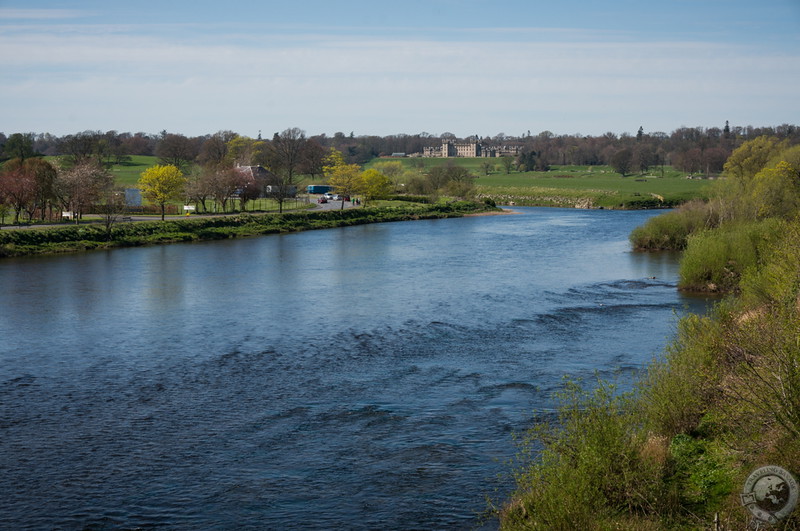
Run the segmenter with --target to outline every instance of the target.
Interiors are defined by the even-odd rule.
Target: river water
[[[626,235],[655,212],[520,208],[512,215],[380,224],[229,241],[136,248],[65,256],[1,260],[0,268],[0,528],[15,529],[442,529],[466,529],[481,525],[486,496],[502,498],[512,487],[506,462],[516,453],[512,437],[553,406],[551,396],[566,375],[592,380],[594,373],[626,385],[668,343],[680,312],[702,309],[702,304],[677,293],[675,256],[631,253]]]

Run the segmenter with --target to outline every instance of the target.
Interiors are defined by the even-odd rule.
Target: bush
[[[665,358],[652,362],[645,376],[638,386],[640,408],[643,421],[649,431],[670,438],[679,433],[688,433],[695,429],[715,397],[716,386],[719,376],[715,362],[722,357],[719,325],[716,319],[694,315],[689,315],[680,320],[676,339],[667,347]]]
[[[686,248],[689,236],[698,231],[718,226],[719,220],[711,205],[702,201],[696,200],[684,204],[677,209],[649,219],[646,223],[632,231],[630,239],[634,249],[651,251],[656,250],[682,250]]]
[[[680,287],[686,290],[716,292],[728,292],[738,289],[739,280],[747,269],[759,265],[759,258],[767,249],[770,242],[777,239],[781,231],[786,229],[785,223],[774,218],[758,222],[743,222],[726,225],[717,229],[695,233],[689,239],[680,267]]]
[[[564,391],[558,395],[560,405],[557,422],[542,422],[533,427],[523,442],[520,456],[522,466],[516,477],[518,489],[501,516],[502,528],[581,529],[606,529],[611,521],[624,514],[629,522],[638,521],[637,528],[648,519],[645,513],[664,513],[670,510],[670,502],[661,480],[666,464],[666,452],[638,431],[630,395],[616,395],[614,387],[601,382],[593,392],[584,392],[577,383],[568,381]],[[537,448],[542,448],[536,459],[528,460]]]

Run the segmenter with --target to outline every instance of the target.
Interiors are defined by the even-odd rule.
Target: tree
[[[761,136],[744,143],[731,154],[724,166],[724,170],[727,176],[731,177],[739,181],[744,182],[751,180],[758,172],[764,168],[770,159],[786,147],[786,143],[780,141],[775,137]]]
[[[247,137],[237,136],[227,142],[227,156],[229,163],[235,166],[268,165],[269,161],[267,157],[267,143],[262,140],[257,140]]]
[[[144,196],[149,200],[159,205],[161,209],[161,216],[162,222],[165,218],[165,206],[167,202],[177,200],[182,198],[186,187],[187,181],[180,169],[173,165],[156,165],[142,172],[138,183]]]
[[[84,160],[79,164],[60,171],[55,186],[55,193],[59,200],[63,210],[74,212],[76,221],[99,199],[103,191],[113,186],[113,176],[101,165],[93,160]]]
[[[323,174],[325,177],[329,177],[337,166],[342,166],[346,165],[346,162],[342,153],[342,152],[333,147],[329,149],[329,150],[324,160],[323,165]]]
[[[23,133],[13,133],[6,141],[2,149],[7,157],[13,159],[17,158],[23,160],[30,158],[35,156],[34,143],[34,137],[33,133],[21,134]]]
[[[194,202],[202,207],[202,211],[207,212],[208,210],[206,202],[209,198],[213,196],[213,192],[209,176],[209,171],[204,169],[201,171],[193,171],[188,178],[186,189],[186,196],[188,200]]]
[[[59,149],[67,158],[69,164],[75,166],[90,162],[93,159],[101,160],[101,150],[98,145],[99,140],[103,135],[98,131],[85,131],[77,134],[64,136],[59,143]]]
[[[375,169],[367,169],[361,175],[361,190],[367,200],[379,199],[387,197],[392,193],[392,180],[387,176]]]
[[[14,224],[19,223],[19,218],[21,213],[27,210],[28,205],[35,201],[36,193],[35,178],[30,173],[25,171],[23,167],[23,163],[21,159],[14,159],[5,164],[0,172],[0,195],[5,203],[9,204],[14,210]]]
[[[428,185],[424,187],[430,190],[434,193],[442,191],[450,195],[463,196],[469,195],[473,187],[475,176],[470,173],[468,169],[448,161],[445,165],[433,167],[427,174]],[[419,188],[416,182],[414,188]]]
[[[279,204],[279,212],[282,212],[284,202],[286,198],[291,197],[296,193],[297,185],[296,179],[303,163],[308,144],[304,131],[298,128],[285,129],[281,134],[275,133],[270,144],[268,157],[270,170],[278,176],[278,182],[273,189],[272,196]]]
[[[361,178],[360,167],[356,164],[342,164],[332,167],[328,176],[328,183],[332,186],[338,194],[345,196],[352,196],[361,191],[362,182]],[[345,208],[343,199],[341,209]]]
[[[175,167],[182,171],[186,171],[190,163],[196,159],[198,154],[197,150],[193,141],[182,135],[165,133],[156,146],[155,153],[163,165],[170,165]]]
[[[39,207],[41,220],[45,219],[46,212],[47,208],[55,198],[55,186],[57,178],[57,170],[52,164],[41,158],[32,158],[24,161],[23,165],[26,171],[31,173],[35,179],[36,189],[35,207]]]
[[[235,168],[223,167],[208,167],[205,171],[209,189],[216,203],[220,204],[224,213],[227,209],[228,202],[240,188],[242,180],[242,176]]]
[[[247,166],[243,167],[237,167],[233,169],[237,173],[236,186],[236,190],[239,198],[241,211],[246,211],[246,206],[249,201],[253,201],[263,196],[268,182],[268,176],[275,177],[271,173],[263,171],[263,168],[253,168]],[[253,171],[254,169],[261,171]]]
[[[631,150],[627,148],[616,151],[611,157],[610,164],[614,170],[621,174],[624,178],[630,171],[633,157],[633,154]]]
[[[231,163],[231,161],[227,161],[229,149],[229,143],[239,136],[231,131],[219,131],[204,141],[201,146],[197,159],[203,166],[214,165],[220,165],[226,162]]]
[[[506,174],[510,174],[512,167],[513,169],[514,159],[510,156],[505,156],[501,157],[501,163],[506,173]]]
[[[111,241],[111,230],[114,223],[126,212],[127,208],[124,189],[110,185],[101,191],[96,209],[97,213],[101,215],[106,234],[107,239]]]
[[[776,166],[762,170],[754,176],[752,201],[756,208],[756,215],[761,218],[774,217],[789,218],[800,211],[800,169],[785,161],[779,161]]]
[[[303,158],[300,169],[301,173],[309,175],[313,178],[324,175],[324,166],[328,151],[324,148],[314,139],[309,139],[306,144]]]

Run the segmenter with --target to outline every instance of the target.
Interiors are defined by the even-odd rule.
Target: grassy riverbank
[[[409,220],[455,217],[499,210],[483,203],[460,201],[427,205],[409,205],[391,207],[295,212],[279,214],[245,214],[223,217],[198,217],[168,221],[137,222],[115,223],[108,232],[103,224],[86,224],[49,228],[34,228],[22,230],[5,230],[0,232],[0,257],[58,253],[179,242],[213,240],[338,227],[361,224]]]
[[[517,489],[511,501],[499,509],[502,529],[715,529],[746,529],[751,516],[739,499],[746,480],[754,469],[767,465],[779,465],[798,477],[800,465],[800,147],[791,148],[759,139],[735,152],[725,166],[730,177],[715,189],[712,201],[695,203],[654,218],[631,235],[632,244],[639,249],[683,249],[679,282],[682,289],[726,294],[707,316],[688,316],[680,320],[675,340],[647,370],[632,393],[619,394],[609,382],[568,382],[558,397],[561,404],[556,418],[543,417],[522,439],[519,460],[515,469]],[[800,516],[796,511],[779,528],[800,530]],[[769,511],[770,501],[762,495],[758,506]]]

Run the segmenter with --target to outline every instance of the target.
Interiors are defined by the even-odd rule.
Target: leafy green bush
[[[680,287],[687,290],[717,292],[727,292],[737,289],[740,278],[747,269],[759,265],[759,258],[768,247],[770,241],[774,241],[785,228],[785,223],[776,219],[769,219],[757,222],[744,222],[729,224],[719,228],[693,234],[689,239],[680,267]]]
[[[584,392],[577,383],[568,381],[563,392],[559,393],[559,413],[555,422],[542,422],[533,427],[523,441],[520,456],[521,467],[516,476],[518,490],[502,514],[502,529],[534,528],[549,529],[604,529],[622,513],[630,520],[639,520],[638,529],[650,518],[645,513],[663,514],[670,511],[670,499],[661,480],[667,464],[665,451],[652,451],[653,443],[639,430],[630,396],[617,394],[613,386],[600,382],[593,392]]]
[[[664,358],[653,361],[638,388],[641,419],[651,432],[668,437],[693,431],[707,411],[715,395],[715,383],[720,379],[715,363],[719,356],[720,344],[719,323],[713,318],[694,315],[688,315],[679,322],[676,338],[667,348]]]
[[[671,440],[669,448],[673,469],[669,482],[676,487],[675,491],[679,494],[683,507],[694,513],[709,513],[720,509],[729,495],[734,491],[734,480],[736,473],[730,455],[725,453],[723,448],[717,443],[683,434],[678,434]]]
[[[683,204],[677,209],[649,219],[645,224],[633,230],[630,236],[631,242],[635,250],[682,250],[686,247],[689,236],[697,231],[717,227],[718,219],[710,204],[697,200]]]

